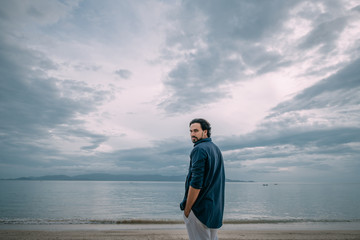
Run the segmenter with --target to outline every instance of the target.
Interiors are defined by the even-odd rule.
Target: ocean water
[[[181,222],[182,216],[179,206],[184,194],[184,182],[127,182],[95,181],[0,181],[0,224],[85,224],[92,223],[103,224],[126,223],[152,223]],[[360,222],[360,184],[312,184],[290,183],[269,184],[265,186],[261,183],[229,183],[226,186],[224,221],[230,223],[275,223],[298,222]]]

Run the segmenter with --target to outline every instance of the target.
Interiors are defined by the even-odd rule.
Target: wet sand
[[[184,224],[72,224],[28,225],[6,224],[0,226],[0,240],[36,240],[54,239],[61,240],[90,240],[101,239],[110,240],[114,239],[131,240],[138,240],[165,239],[172,240],[188,239],[186,230]],[[244,239],[273,240],[277,239],[281,240],[290,239],[295,240],[299,239],[306,240],[332,240],[336,239],[341,240],[349,239],[350,240],[355,239],[360,240],[360,222],[335,222],[325,223],[308,222],[304,223],[289,223],[267,224],[224,224],[218,233],[220,240]]]
[[[0,239],[13,240],[40,240],[44,239],[70,240],[87,239],[91,240],[100,239],[110,240],[114,239],[133,240],[165,239],[172,240],[188,239],[187,234],[185,229],[166,229],[162,230],[142,229],[140,230],[64,230],[60,231],[32,230],[0,230]],[[296,230],[219,230],[219,239],[229,240],[236,239],[244,239],[273,240],[277,239],[281,240],[290,239],[316,240],[351,239],[360,239],[360,230],[300,230],[302,231]]]

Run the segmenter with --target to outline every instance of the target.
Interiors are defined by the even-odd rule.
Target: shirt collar
[[[202,139],[194,143],[194,147],[199,144],[205,142],[211,142],[212,141],[211,138],[204,138],[206,139]]]

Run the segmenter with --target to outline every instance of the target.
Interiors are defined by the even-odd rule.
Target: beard
[[[200,139],[196,137],[192,137],[191,139],[193,143],[194,143],[202,139],[201,137]]]

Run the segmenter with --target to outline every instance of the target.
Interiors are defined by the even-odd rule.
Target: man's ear
[[[208,137],[207,132],[208,134],[208,130],[204,130],[204,135],[205,133],[207,138]]]

